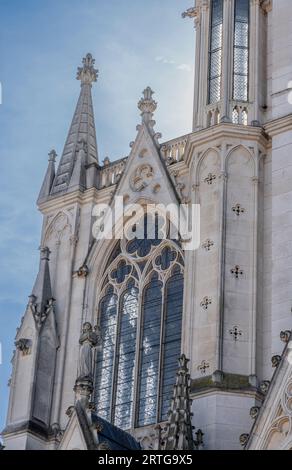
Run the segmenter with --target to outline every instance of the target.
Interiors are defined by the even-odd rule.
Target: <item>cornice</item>
[[[287,132],[292,130],[292,114],[289,114],[289,115],[267,122],[264,127],[266,132],[269,136],[273,137],[282,133]]]
[[[228,123],[222,123],[215,126],[197,131],[192,134],[190,134],[187,146],[188,148],[186,159],[186,163],[189,164],[189,160],[191,159],[194,148],[207,144],[211,144],[214,140],[231,139],[229,138],[238,139],[244,141],[254,141],[266,147],[269,143],[269,138],[263,127],[257,127],[240,125],[236,125]]]
[[[110,187],[99,190],[95,188],[92,188],[84,192],[76,191],[62,195],[57,195],[48,199],[48,200],[37,205],[41,213],[45,215],[49,213],[53,210],[64,209],[66,206],[74,204],[79,204],[83,205],[87,203],[92,203],[94,204],[106,202],[110,199],[115,186],[110,186]]]

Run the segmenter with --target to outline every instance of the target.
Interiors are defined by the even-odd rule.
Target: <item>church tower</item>
[[[149,86],[137,105],[142,116],[129,155],[117,161],[99,163],[91,91],[97,76],[92,55],[85,57],[76,77],[81,81],[80,95],[59,165],[55,170],[56,152],[50,151],[48,167],[37,204],[44,218],[41,240],[41,256],[39,273],[16,339],[7,426],[3,433],[7,449],[72,449],[113,448],[109,437],[113,432],[123,448],[187,448],[191,437],[191,418],[198,434],[188,448],[237,449],[252,426],[254,413],[262,404],[283,348],[279,333],[291,330],[292,280],[292,179],[291,174],[292,132],[291,88],[292,70],[290,0],[196,0],[196,4],[182,14],[194,20],[196,32],[196,56],[193,125],[192,133],[160,143],[162,135],[155,130],[154,113],[158,105]],[[167,228],[163,241],[156,236],[146,240],[97,240],[94,236],[96,204],[107,204],[114,210],[117,196],[128,204],[200,205],[200,246],[194,251],[187,251],[183,237],[174,242]],[[180,403],[181,413],[177,413],[174,403]],[[156,219],[156,213],[147,216]]]

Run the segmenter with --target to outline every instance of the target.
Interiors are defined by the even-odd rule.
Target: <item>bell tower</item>
[[[183,13],[183,17],[189,17],[194,18],[196,32],[195,79],[193,126],[194,131],[213,126],[222,122],[257,126],[262,124],[265,120],[266,100],[266,30],[268,2],[259,0],[196,0],[195,7],[190,9]]]

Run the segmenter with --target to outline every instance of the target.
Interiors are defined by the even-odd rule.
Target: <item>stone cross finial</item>
[[[98,74],[98,70],[94,68],[95,60],[89,52],[84,59],[83,57],[83,67],[78,67],[77,76],[77,80],[80,80],[82,85],[87,84],[91,85],[92,83],[97,81]]]
[[[153,114],[157,107],[157,103],[153,98],[154,91],[148,86],[143,92],[143,98],[139,101],[138,106],[139,110],[141,111],[142,121],[143,122],[148,123],[152,120]]]
[[[55,163],[57,155],[56,151],[53,149],[49,152],[48,157],[49,155],[49,162],[51,162]]]

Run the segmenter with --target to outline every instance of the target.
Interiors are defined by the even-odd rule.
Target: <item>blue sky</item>
[[[0,339],[2,346],[2,364],[0,368],[0,430],[4,426],[8,395],[7,383],[11,372],[10,360],[12,356],[14,337],[30,293],[38,266],[40,232],[42,220],[35,203],[47,163],[47,154],[53,148],[61,154],[81,86],[75,79],[77,69],[86,53],[91,52],[95,58],[100,75],[93,94],[100,161],[108,156],[113,160],[128,155],[130,141],[134,140],[139,119],[137,103],[143,90],[148,84],[154,89],[158,107],[155,117],[157,122],[156,129],[163,134],[163,141],[191,132],[193,89],[193,77],[195,34],[190,20],[181,20],[181,12],[194,5],[192,0],[0,0],[0,79],[2,86],[3,102],[0,106],[0,192],[0,257],[1,261],[0,280]]]

